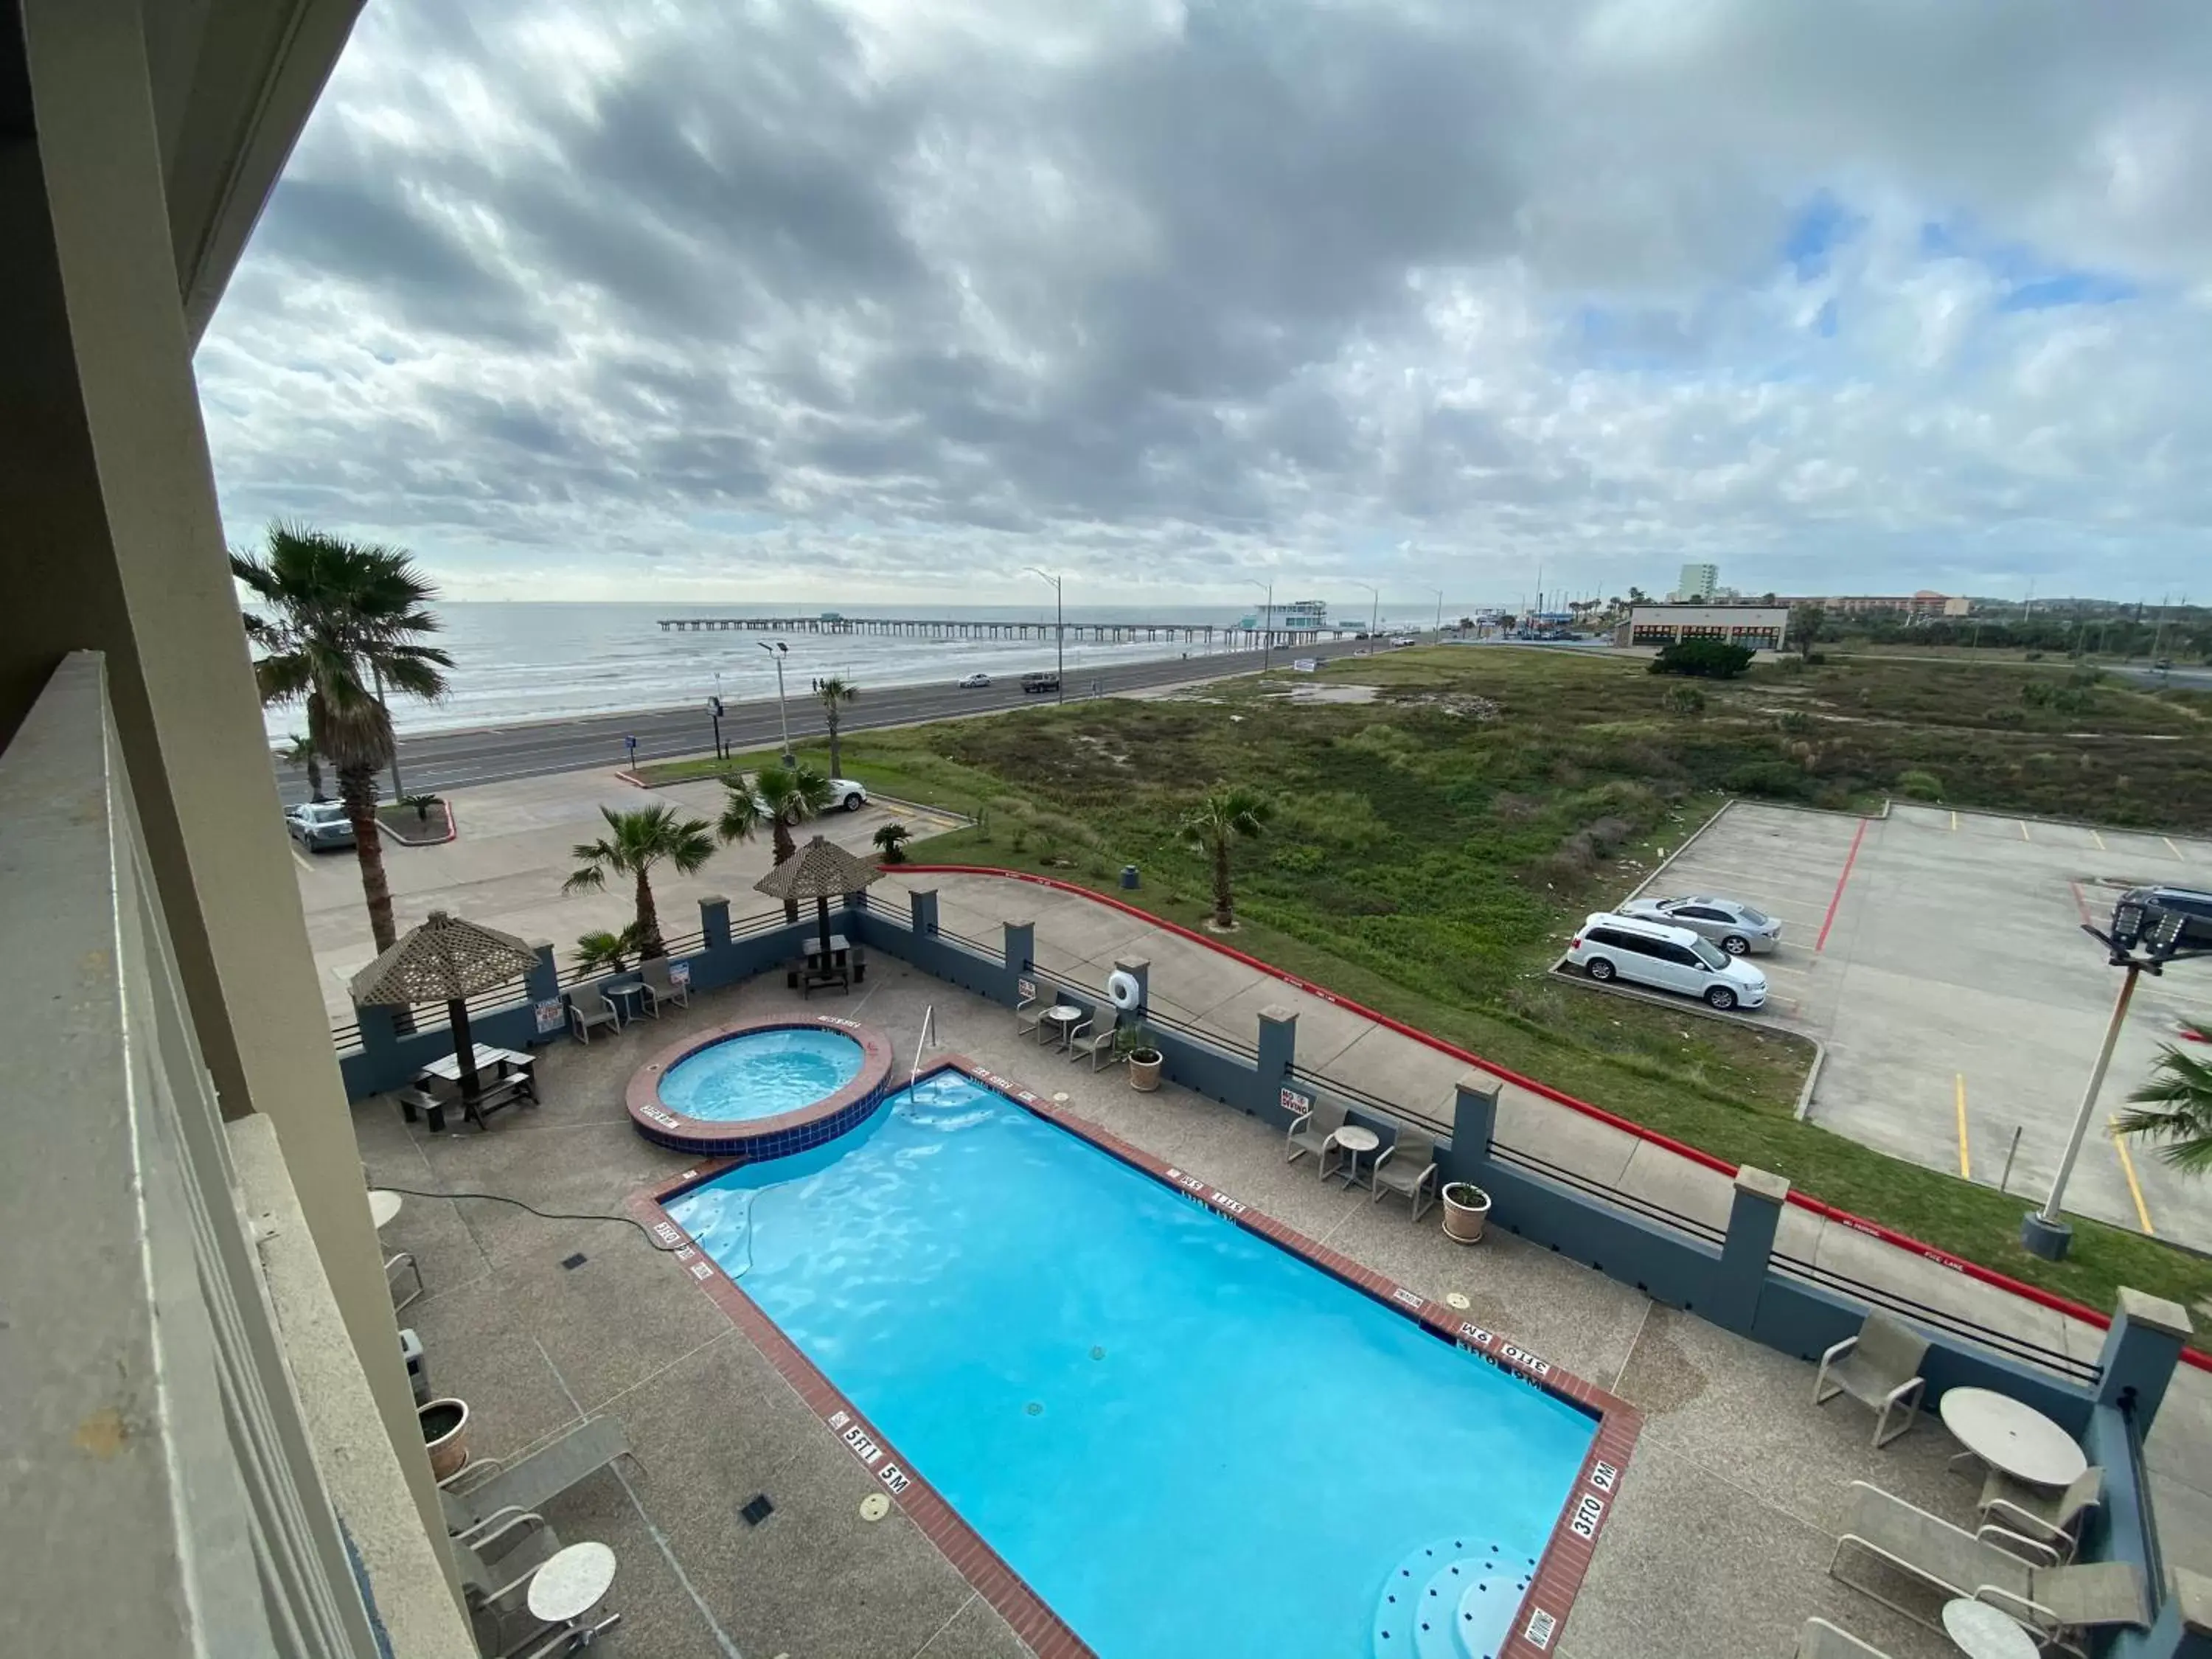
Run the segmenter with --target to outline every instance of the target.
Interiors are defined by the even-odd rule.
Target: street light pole
[[[1246,579],[1248,584],[1261,589],[1266,597],[1266,605],[1262,620],[1263,658],[1261,678],[1265,678],[1270,671],[1272,643],[1273,584],[1272,580],[1263,584],[1255,579]]]
[[[392,758],[393,792],[395,802],[404,798],[404,793],[399,768],[398,740],[395,732]],[[378,665],[372,659],[370,664],[375,697],[380,708],[385,706],[385,693]]]
[[[763,650],[769,653],[775,665],[778,690],[779,714],[782,737],[781,763],[787,769],[795,768],[796,763],[790,739],[785,694],[784,660],[788,647],[783,641],[773,642],[757,641]]]
[[[1443,605],[1443,591],[1439,589],[1431,589],[1437,599],[1436,624],[1435,632],[1437,641],[1441,643],[1442,635],[1442,615]],[[1540,607],[1540,593],[1538,600]]]
[[[2046,1200],[2030,1221],[2054,1232],[2063,1232],[2063,1225],[2059,1220],[2061,1200],[2095,1112],[2100,1093],[2143,966],[2131,959],[2125,966],[2124,979],[2100,1050],[2094,1065],[2063,1153]]]
[[[1037,574],[1053,586],[1055,592],[1056,680],[1056,702],[1065,704],[1065,647],[1063,577],[1030,566],[1028,573]]]
[[[1379,589],[1370,584],[1355,581],[1355,585],[1361,586],[1370,592],[1372,597],[1371,603],[1370,637],[1370,641],[1379,629]]]

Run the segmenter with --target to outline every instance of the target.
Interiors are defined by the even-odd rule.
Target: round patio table
[[[1336,1145],[1346,1153],[1346,1166],[1344,1175],[1345,1184],[1348,1188],[1357,1183],[1359,1155],[1377,1150],[1381,1145],[1379,1136],[1375,1131],[1355,1124],[1347,1124],[1335,1132]]]
[[[1941,1396],[1937,1410],[1946,1426],[1962,1446],[1989,1466],[2030,1486],[2052,1489],[2063,1488],[2087,1470],[2087,1458],[2079,1445],[2057,1424],[2026,1405],[1989,1389],[1955,1387]]]
[[[590,1612],[605,1597],[616,1572],[616,1558],[611,1547],[593,1540],[568,1546],[547,1559],[531,1578],[526,1599],[529,1611],[544,1623],[556,1625],[574,1622]]]
[[[2036,1659],[2040,1650],[2035,1640],[2015,1620],[1989,1603],[1960,1597],[1948,1601],[1942,1609],[1942,1621],[1945,1632],[1955,1647],[1972,1659]]]
[[[401,1194],[389,1190],[371,1188],[368,1194],[374,1227],[379,1230],[389,1224],[400,1212],[403,1202]]]

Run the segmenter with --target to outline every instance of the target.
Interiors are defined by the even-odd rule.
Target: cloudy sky
[[[1071,599],[1246,603],[1249,578],[1357,599],[1356,581],[1468,605],[1533,590],[1665,587],[1690,557],[1749,590],[2212,592],[2212,4],[2048,0],[372,0],[198,359],[233,539],[280,514],[410,545],[456,597],[1030,600],[1028,564],[1066,568]]]

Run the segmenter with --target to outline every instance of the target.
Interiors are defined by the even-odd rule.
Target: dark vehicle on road
[[[1060,688],[1060,677],[1054,672],[1039,672],[1023,674],[1021,684],[1024,693],[1057,693]]]

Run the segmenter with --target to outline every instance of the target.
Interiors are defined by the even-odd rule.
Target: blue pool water
[[[661,1101],[671,1109],[695,1118],[715,1121],[756,1120],[810,1104],[839,1090],[859,1073],[865,1054],[861,1043],[848,1035],[818,1028],[795,1028],[747,1033],[729,1038],[687,1055],[667,1071],[659,1085]]]
[[[1027,1583],[1104,1659],[1265,1655],[1270,1659],[1461,1659],[1493,1652],[1595,1437],[1595,1419],[1470,1354],[957,1072],[900,1093],[852,1134],[800,1155],[740,1168],[669,1203],[670,1212]]]

